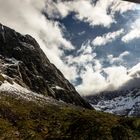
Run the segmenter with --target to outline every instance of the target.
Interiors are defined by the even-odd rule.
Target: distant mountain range
[[[140,115],[140,89],[136,88],[135,88],[131,90],[114,91],[110,92],[102,92],[102,93],[91,96],[86,97],[87,99],[96,110],[100,110],[100,111],[112,113],[117,115],[126,116],[135,116],[139,117]]]

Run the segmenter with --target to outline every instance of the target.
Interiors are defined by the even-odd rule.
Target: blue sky
[[[120,29],[125,29],[126,33],[128,31],[129,27],[134,20],[138,17],[139,10],[136,10],[132,11],[128,11],[123,14],[116,14],[115,18],[116,18],[117,23],[113,24],[112,24],[110,28],[108,28],[101,26],[94,26],[96,27],[89,26],[89,24],[78,20],[74,18],[74,12],[63,19],[59,20],[59,21],[66,29],[65,34],[65,38],[66,38],[71,41],[71,42],[75,47],[76,51],[69,51],[65,54],[69,55],[67,54],[77,55],[77,52],[80,48],[82,44],[92,40],[98,36],[102,36],[103,34],[107,34],[107,33],[116,31]],[[106,59],[107,55],[112,55],[116,57],[125,51],[131,52],[131,55],[127,56],[124,60],[126,60],[125,65],[127,62],[128,67],[130,67],[138,63],[137,60],[140,56],[139,51],[140,53],[140,48],[139,46],[140,42],[139,38],[137,39],[135,39],[128,43],[124,43],[121,39],[122,36],[119,36],[113,41],[105,45],[101,45],[101,47],[96,47],[94,50],[95,53],[97,53],[97,58],[100,59]],[[107,63],[106,66],[108,66]]]
[[[140,42],[139,37],[135,38],[130,41],[126,42],[122,40],[123,36],[128,33],[134,21],[136,21],[139,15],[139,6],[135,4],[135,8],[127,11],[123,13],[115,12],[114,17],[116,22],[111,24],[110,27],[105,27],[102,25],[90,26],[89,23],[84,22],[79,20],[75,18],[75,13],[71,13],[67,16],[65,18],[59,19],[58,20],[65,28],[65,36],[75,47],[74,51],[70,51],[66,52],[67,57],[69,55],[74,57],[72,58],[80,56],[78,52],[84,42],[85,45],[89,44],[92,49],[92,53],[94,54],[94,52],[97,56],[93,58],[96,59],[101,63],[103,69],[107,68],[116,67],[118,68],[122,66],[126,68],[126,71],[139,63],[140,59],[140,48],[139,46]],[[99,45],[97,46],[92,44],[92,41],[97,37],[102,36],[106,34],[116,32],[120,30],[123,29],[123,33],[116,36],[113,40],[108,43]],[[94,69],[94,62],[91,60],[89,63],[87,59],[87,61],[85,65],[85,62],[83,65],[78,66],[75,63],[71,64],[77,66],[78,71],[80,71],[79,74],[87,70],[84,70],[84,66],[88,63],[88,64],[92,64],[92,68]],[[80,76],[76,79],[75,78],[73,82],[77,87],[81,87],[83,80]],[[106,78],[107,78],[108,74],[107,74],[101,70],[101,74]],[[91,84],[92,86],[92,81]],[[94,89],[93,92],[94,94]]]
[[[86,95],[98,93],[108,90],[115,90],[125,88],[132,88],[139,85],[135,84],[140,75],[140,5],[118,0],[98,0],[95,5],[94,0],[79,0],[75,1],[49,0],[23,0],[22,3],[17,0],[13,3],[9,0],[6,1],[0,0],[0,17],[2,23],[24,34],[30,34],[37,40],[41,48],[50,60],[53,63],[63,72],[67,79],[71,81],[81,95]],[[6,11],[8,10],[12,11],[9,13]]]

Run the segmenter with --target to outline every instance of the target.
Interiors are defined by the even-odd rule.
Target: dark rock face
[[[27,88],[39,94],[43,94],[47,96],[51,96],[56,99],[61,100],[65,102],[70,103],[84,107],[89,108],[91,108],[90,104],[87,102],[77,93],[75,89],[57,68],[52,64],[50,62],[46,56],[40,48],[40,47],[36,41],[31,36],[27,35],[24,36],[9,28],[2,25],[0,25],[0,71],[4,74],[5,74],[14,79],[14,81]]]

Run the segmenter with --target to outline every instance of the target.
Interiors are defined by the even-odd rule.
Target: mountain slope
[[[52,139],[69,140],[109,140],[139,140],[140,136],[140,119],[132,118],[125,118],[119,117],[109,114],[98,112],[94,110],[90,110],[63,103],[56,101],[54,102],[49,99],[39,100],[39,98],[34,98],[34,100],[28,100],[21,98],[17,96],[5,96],[6,92],[2,92],[0,98],[0,139],[12,139],[17,140],[24,139],[31,140],[29,139],[38,140],[42,140],[46,139],[48,140]],[[13,95],[14,90],[10,93]],[[24,91],[22,88],[22,92]],[[33,96],[36,97],[37,95]]]
[[[111,113],[118,115],[129,116],[135,116],[139,117],[140,115],[140,89],[136,88],[135,88],[131,90],[115,91],[109,92],[105,92],[95,95],[87,97],[86,97],[92,105],[92,106],[98,110]]]
[[[11,29],[2,25],[0,25],[0,68],[1,74],[4,74],[8,76],[16,83],[34,92],[37,92],[38,94],[42,94],[46,96],[50,96],[56,99],[61,100],[65,102],[81,106],[87,108],[91,108],[91,106],[77,93],[75,89],[57,68],[52,64],[50,62],[43,52],[40,48],[38,44],[31,36],[27,35],[22,35]]]

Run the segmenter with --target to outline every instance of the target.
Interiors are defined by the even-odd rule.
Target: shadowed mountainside
[[[33,91],[43,95],[50,96],[56,99],[61,100],[65,102],[81,106],[87,108],[91,108],[91,107],[77,92],[73,86],[54,65],[50,63],[50,62],[43,52],[40,48],[37,42],[31,36],[27,35],[22,35],[11,29],[2,25],[0,25],[0,69],[1,73],[6,75],[10,77],[16,82],[17,82],[24,87],[25,87]]]

